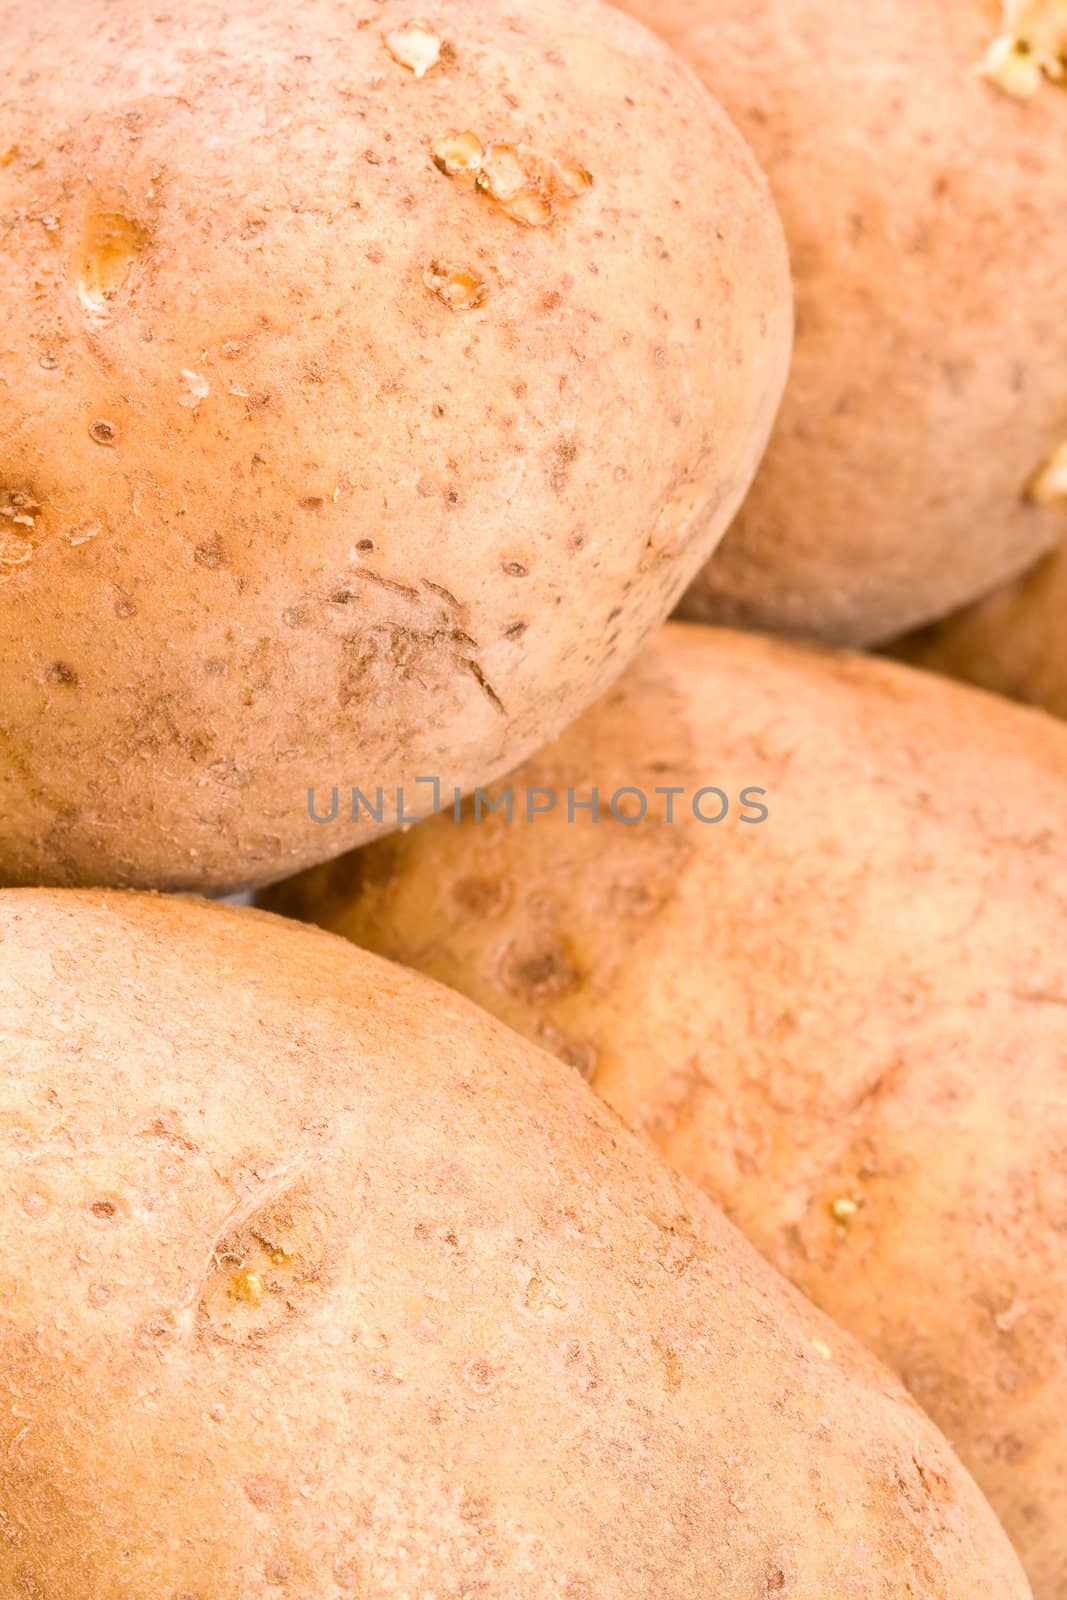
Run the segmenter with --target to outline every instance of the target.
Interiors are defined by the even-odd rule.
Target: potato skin
[[[601,788],[603,820],[564,808],[531,824],[440,818],[278,889],[269,901],[445,981],[584,1071],[608,1102],[716,1199],[773,1264],[900,1373],[974,1473],[1019,1549],[1039,1600],[1067,1594],[1067,1258],[1067,841],[1067,731],[1050,719],[887,662],[689,625],[671,625],[597,706],[514,776],[515,787]],[[700,825],[682,800],[671,825],[659,800],[643,824],[612,822],[606,799],[618,786],[719,785],[735,800],[748,785],[767,788],[765,823]]]
[[[437,0],[419,12],[443,43],[442,62],[418,79],[386,42],[413,17],[402,0],[201,0],[163,9],[132,0],[70,0],[60,9],[0,0],[0,30],[8,49],[0,156],[0,380],[0,882],[230,888],[265,882],[371,835],[343,820],[327,831],[308,818],[307,790],[354,783],[393,791],[429,774],[465,788],[506,769],[590,703],[675,602],[733,515],[764,445],[784,380],[792,328],[788,261],[765,181],[735,132],[686,67],[628,18],[591,0]],[[439,140],[470,130],[488,146],[528,145],[554,205],[549,225],[526,225],[467,180],[434,165]],[[449,274],[469,283],[467,310],[452,308]]]
[[[941,1437],[885,1370],[774,1275],[711,1204],[640,1145],[574,1075],[459,997],[323,934],[248,910],[147,896],[51,890],[0,893],[3,1277],[0,1328],[0,1589],[6,1594],[102,1600],[273,1600],[400,1600],[413,1594],[531,1600],[751,1600],[755,1596],[1022,1600],[1029,1591],[1002,1531]]]
[[[1067,641],[1064,630],[1067,619],[1067,542],[1020,579],[940,623],[898,641],[889,652],[900,659],[1003,694],[1067,720]]]
[[[1067,320],[1063,315],[1063,274],[1067,251],[1067,94],[1051,83],[1023,104],[982,79],[975,69],[1001,28],[1001,0],[875,0],[845,7],[822,0],[622,0],[623,9],[654,27],[694,65],[744,133],[771,180],[791,249],[797,304],[797,343],[789,387],[765,462],[735,524],[686,597],[682,610],[693,619],[754,626],[848,644],[881,643],[947,614],[1021,573],[1067,532],[1063,512],[1026,503],[1024,487],[1044,458],[1067,438]]]

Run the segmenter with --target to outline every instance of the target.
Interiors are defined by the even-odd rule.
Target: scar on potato
[[[39,502],[29,490],[0,487],[0,577],[30,563],[37,544],[38,525],[41,509]]]
[[[148,232],[138,222],[118,212],[93,212],[86,218],[74,267],[74,272],[78,296],[83,309],[94,321],[110,317],[112,303],[126,285],[134,265],[148,243]]]
[[[1067,87],[1067,0],[1005,0],[1003,28],[979,66],[980,75],[1009,95],[1020,100],[1032,99],[1046,81]]]
[[[328,1234],[327,1222],[305,1182],[299,1181],[289,1189],[260,1202],[256,1208],[231,1219],[213,1248],[198,1300],[198,1317],[202,1330],[227,1343],[256,1344],[301,1313],[321,1293]]]
[[[1033,474],[1026,487],[1025,496],[1031,503],[1044,507],[1067,507],[1067,440]]]
[[[467,268],[452,266],[435,260],[431,262],[424,275],[424,284],[440,301],[454,311],[461,311],[475,309],[484,303],[488,295],[488,287],[484,279],[476,272]]]
[[[564,165],[533,150],[529,145],[485,144],[469,129],[443,135],[431,148],[434,164],[447,178],[471,184],[505,214],[523,226],[538,227],[550,225],[561,209],[576,202],[593,184],[593,177],[586,169],[576,165]]]

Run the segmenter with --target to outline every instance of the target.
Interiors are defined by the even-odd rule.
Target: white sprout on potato
[[[1005,0],[1004,29],[993,43],[979,67],[982,76],[1012,97],[1025,100],[1033,97],[1047,80],[1067,87],[1067,0]]]
[[[1065,441],[1034,474],[1027,487],[1027,498],[1037,505],[1048,507],[1067,507],[1067,441]]]
[[[426,23],[414,21],[391,31],[385,38],[386,47],[397,63],[412,72],[416,79],[422,79],[449,54],[448,46]]]
[[[470,181],[512,219],[526,226],[540,227],[550,224],[560,207],[574,202],[593,185],[592,175],[584,168],[574,164],[566,165],[540,154],[527,145],[485,144],[471,130],[453,132],[436,141],[432,148],[433,164],[447,177]]]

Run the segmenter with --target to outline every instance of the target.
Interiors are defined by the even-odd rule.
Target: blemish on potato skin
[[[455,881],[452,887],[452,895],[458,905],[465,911],[480,917],[498,914],[504,907],[508,899],[506,884],[500,879],[465,877]]]
[[[457,266],[435,260],[430,263],[423,275],[423,282],[437,300],[456,313],[473,310],[483,305],[488,297],[488,285],[482,276],[473,269]]]
[[[478,661],[469,657],[461,657],[461,664],[463,668],[475,681],[488,701],[499,714],[506,715],[506,708]]]
[[[555,493],[560,494],[564,491],[569,480],[571,469],[579,454],[579,447],[574,437],[562,437],[554,444],[551,455],[549,473],[550,485]]]
[[[468,1362],[463,1369],[462,1376],[464,1384],[478,1394],[490,1394],[497,1386],[497,1376],[489,1361],[479,1357]]]
[[[84,311],[94,319],[108,318],[111,304],[126,286],[135,264],[149,241],[148,230],[131,218],[117,211],[106,212],[91,212],[85,222],[74,268],[78,297]]]
[[[89,435],[96,444],[106,448],[115,448],[119,442],[119,430],[116,424],[109,420],[100,418],[92,421],[89,425]]]
[[[67,542],[73,549],[90,542],[101,534],[102,528],[101,524],[95,520],[89,519],[78,524],[67,532]]]
[[[197,564],[210,570],[216,570],[228,566],[228,557],[220,540],[216,539],[209,542],[198,545],[194,552],[194,559]]]
[[[77,672],[69,663],[58,661],[51,664],[45,673],[46,681],[52,684],[64,687],[75,688],[80,687],[80,680]]]
[[[185,409],[195,412],[203,400],[210,396],[210,383],[203,375],[190,369],[182,369],[181,378],[185,392],[179,397],[178,404]]]
[[[277,1479],[263,1475],[256,1475],[245,1479],[242,1485],[246,1497],[257,1510],[266,1511],[276,1511],[282,1506],[284,1499],[283,1487]]]
[[[0,524],[0,578],[28,565],[34,554],[34,543],[28,538],[6,530]]]
[[[506,949],[500,968],[501,982],[511,994],[536,1004],[572,993],[580,986],[581,976],[562,939],[522,948],[512,944]]]
[[[140,1349],[156,1351],[176,1343],[180,1336],[179,1328],[172,1316],[165,1311],[147,1319],[139,1328],[135,1337],[136,1344]]]
[[[31,492],[23,490],[0,489],[0,518],[9,521],[13,527],[33,528],[41,508],[39,502]]]
[[[198,1317],[201,1330],[226,1343],[256,1344],[297,1316],[321,1293],[327,1238],[326,1222],[304,1183],[292,1190],[267,1201],[244,1220],[227,1230],[214,1247],[198,1301]]]

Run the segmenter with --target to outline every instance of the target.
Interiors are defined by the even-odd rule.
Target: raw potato
[[[437,0],[417,10],[402,0],[190,0],[163,9],[134,0],[65,0],[61,7],[0,0],[6,63],[0,106],[0,881],[228,888],[266,881],[372,835],[342,818],[327,831],[308,818],[307,790],[349,781],[407,789],[403,810],[416,810],[423,775],[468,787],[512,766],[598,695],[678,598],[733,515],[761,454],[785,377],[792,326],[788,263],[766,183],[726,118],[667,49],[614,9],[586,0]]]
[[[884,1370],[776,1277],[705,1199],[642,1148],[575,1076],[458,997],[313,931],[245,910],[143,896],[16,890],[0,896],[0,1026],[4,1136],[0,1149],[0,1593],[60,1600],[409,1600],[412,1596],[509,1600],[898,1600],[1025,1600],[1028,1588],[999,1526],[938,1433]]]
[[[901,658],[1032,704],[1067,720],[1067,547],[1065,543],[1021,579],[947,620],[900,641],[892,652]]]
[[[515,776],[515,823],[488,813],[457,826],[448,815],[300,879],[270,901],[442,979],[583,1070],[606,1100],[712,1194],[777,1267],[895,1368],[961,1453],[1015,1540],[1040,1600],[1067,1595],[1067,913],[1067,731],[1050,719],[890,663],[678,624],[664,631],[613,692]],[[693,792],[713,784],[727,793],[731,812],[718,827],[693,820]],[[648,794],[648,820],[612,821],[608,801],[624,785]],[[525,787],[556,790],[557,811],[523,824]],[[603,818],[576,810],[568,823],[565,790],[584,803],[599,785]],[[670,825],[656,787],[685,786]],[[723,806],[709,794],[699,806],[712,819]]]
[[[1067,512],[1030,503],[1025,490],[1038,466],[1067,438],[1067,318],[1063,313],[1067,233],[1067,87],[1052,77],[1054,39],[1067,59],[1067,0],[1011,0],[1006,18],[998,0],[872,0],[860,5],[827,0],[623,0],[623,8],[658,29],[696,68],[733,117],[769,174],[790,242],[797,299],[797,346],[791,380],[766,461],[735,525],[685,601],[687,615],[857,644],[884,642],[968,603],[1019,574],[1067,533]],[[1030,62],[1048,63],[1022,101],[983,76],[994,40],[1034,39]]]

